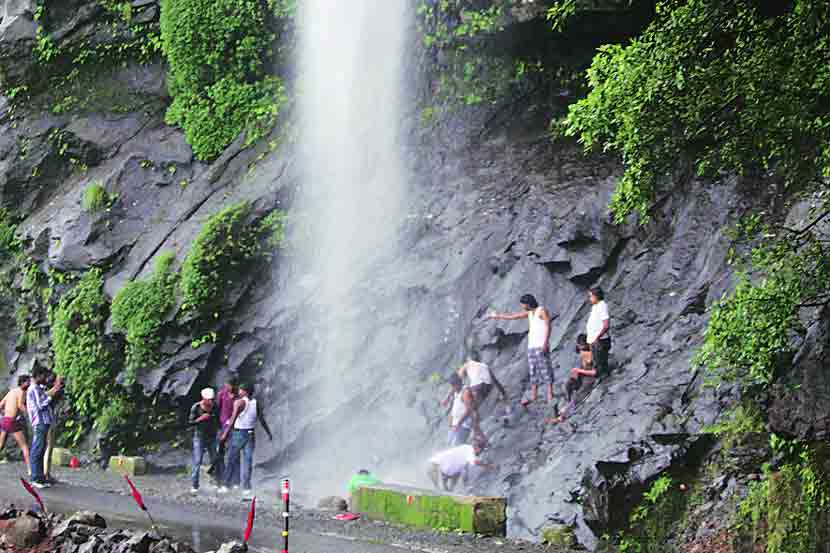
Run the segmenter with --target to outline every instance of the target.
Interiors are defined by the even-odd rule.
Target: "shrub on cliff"
[[[117,371],[111,353],[104,342],[104,325],[109,313],[109,303],[103,292],[103,277],[100,269],[91,269],[83,275],[75,287],[64,295],[49,314],[51,330],[55,372],[66,377],[68,394],[73,411],[82,417],[94,420],[97,429],[104,431],[116,420],[125,417],[125,406],[121,399],[122,394],[115,382]],[[64,438],[74,443],[83,435],[84,426],[76,421],[71,427],[75,433]],[[119,407],[119,417],[112,416],[115,406]]]
[[[262,136],[273,124],[285,97],[283,85],[277,77],[268,74],[272,57],[271,42],[275,39],[271,23],[273,16],[266,3],[256,0],[161,0],[161,29],[163,48],[169,64],[169,90],[174,99],[166,114],[168,123],[181,125],[197,157],[201,159],[213,159],[244,130],[249,143]]]
[[[175,291],[177,274],[170,269],[175,255],[171,252],[163,252],[157,259],[153,276],[147,280],[130,282],[121,289],[113,300],[112,309],[113,328],[126,331],[127,350],[126,355],[126,365],[128,372],[128,380],[132,380],[136,369],[153,365],[157,360],[157,351],[161,341],[160,330],[165,318],[175,305]]]
[[[232,287],[235,280],[252,260],[278,247],[282,237],[283,217],[281,211],[274,211],[255,225],[250,223],[251,208],[249,203],[243,202],[225,208],[212,216],[204,225],[194,241],[182,266],[181,277],[181,289],[183,297],[182,310],[203,317],[218,317],[225,291]]]

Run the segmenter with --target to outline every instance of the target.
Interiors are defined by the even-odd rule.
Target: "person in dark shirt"
[[[228,429],[233,410],[233,405],[237,398],[237,390],[239,383],[236,377],[230,377],[226,382],[224,386],[218,393],[216,399],[217,408],[220,426],[216,438],[219,443],[218,448],[218,454],[215,462],[211,469],[211,473],[214,478],[219,479],[223,477],[225,465],[226,451],[225,443],[221,441],[221,436],[224,431]],[[240,485],[240,477],[239,464],[237,468],[231,476],[230,485],[237,487]]]
[[[188,419],[188,425],[194,427],[191,481],[192,485],[191,493],[196,494],[199,490],[201,465],[206,452],[212,465],[215,461],[217,456],[217,442],[216,437],[220,426],[218,414],[214,404],[215,394],[213,388],[204,388],[201,393],[201,400],[191,407]]]

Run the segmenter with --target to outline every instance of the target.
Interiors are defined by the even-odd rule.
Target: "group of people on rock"
[[[481,361],[479,352],[473,352],[462,366],[448,376],[450,391],[441,404],[448,409],[448,444],[450,448],[435,455],[429,460],[428,474],[434,485],[450,492],[461,478],[466,480],[470,466],[479,466],[485,469],[495,468],[480,461],[480,453],[489,443],[481,428],[479,408],[494,386],[499,390],[502,400],[507,401],[509,396],[490,367]],[[584,332],[576,338],[577,366],[570,369],[564,388],[567,404],[553,417],[546,419],[547,424],[558,424],[564,422],[575,407],[578,393],[586,384],[593,385],[595,381],[608,374],[608,360],[611,343],[609,310],[604,298],[604,291],[598,286],[587,291],[591,309]],[[550,358],[550,343],[552,315],[532,294],[524,294],[519,301],[521,310],[510,313],[489,313],[487,320],[514,320],[527,319],[529,325],[527,354],[530,388],[519,403],[525,407],[538,400],[539,386],[544,387],[548,404],[554,406],[554,373]]]
[[[252,475],[257,423],[261,424],[269,439],[273,440],[272,433],[254,396],[254,386],[248,382],[240,384],[233,378],[228,380],[218,395],[211,387],[201,390],[201,400],[191,407],[188,418],[188,424],[193,427],[193,441],[191,471],[191,493],[199,494],[201,469],[206,454],[210,463],[208,473],[212,475],[220,493],[226,493],[232,488],[242,487],[243,498],[249,499],[252,495]]]
[[[9,391],[0,402],[0,410],[2,414],[0,421],[0,452],[4,449],[9,434],[15,440],[21,450],[24,462],[28,468],[33,486],[37,488],[48,488],[54,481],[50,474],[54,424],[55,420],[53,405],[59,397],[63,388],[63,380],[43,367],[36,367],[31,375],[20,375],[17,380],[17,386]],[[27,415],[32,429],[32,443],[29,449],[26,434],[26,418],[23,414]]]

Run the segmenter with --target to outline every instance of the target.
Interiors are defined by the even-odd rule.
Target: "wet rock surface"
[[[341,355],[343,382],[339,396],[318,408],[317,391],[329,377],[310,363],[327,345],[317,330],[302,324],[315,309],[316,275],[303,274],[287,250],[266,270],[248,274],[227,288],[222,315],[212,326],[218,340],[193,348],[187,325],[168,320],[159,366],[138,373],[137,381],[149,395],[164,394],[187,406],[201,385],[219,384],[228,373],[255,379],[276,439],[257,443],[257,474],[275,478],[287,473],[305,482],[321,482],[315,498],[337,492],[355,469],[368,466],[388,480],[425,485],[421,463],[445,444],[445,419],[436,402],[446,390],[435,381],[457,366],[471,346],[482,351],[512,397],[509,412],[492,397],[483,407],[484,428],[492,444],[485,457],[500,466],[495,474],[480,475],[472,490],[509,498],[509,536],[540,540],[543,528],[567,528],[582,547],[593,548],[604,529],[623,522],[633,495],[662,471],[696,463],[702,427],[715,421],[732,399],[729,392],[706,390],[689,362],[705,326],[708,308],[730,287],[725,230],[745,203],[734,181],[688,184],[686,193],[659,198],[648,225],[613,225],[606,208],[621,169],[612,161],[583,157],[576,145],[551,141],[539,121],[518,120],[480,134],[468,124],[416,132],[408,137],[412,191],[396,257],[378,261],[361,286],[367,301],[343,307],[335,316],[343,329],[360,329],[361,349]],[[223,207],[246,200],[258,218],[277,207],[290,208],[299,172],[290,140],[272,152],[266,141],[280,139],[279,130],[257,147],[244,149],[241,137],[211,164],[195,160],[181,132],[163,124],[165,96],[162,66],[125,66],[112,79],[147,93],[143,109],[57,116],[43,113],[10,113],[8,99],[0,97],[0,204],[25,216],[17,232],[40,269],[80,272],[94,266],[105,268],[107,294],[112,297],[128,281],[148,275],[159,252],[173,250],[180,265],[204,221]],[[532,293],[555,314],[551,343],[558,405],[563,408],[561,385],[576,362],[573,345],[587,318],[586,289],[594,284],[604,287],[612,318],[611,375],[591,389],[566,424],[552,427],[543,422],[556,406],[533,405],[527,412],[516,404],[527,386],[526,322],[487,322],[488,310],[514,311],[522,294]],[[771,407],[772,426],[787,435],[827,438],[830,389],[824,361],[829,334],[824,323],[814,328],[797,359],[792,384]],[[0,58],[17,60],[32,48],[34,1],[8,0],[0,4]],[[46,316],[30,321],[45,332],[41,342],[21,347],[15,330],[3,328],[8,373],[30,372],[35,363],[49,360]],[[54,39],[80,40],[95,33],[95,8],[54,13]],[[98,181],[115,200],[107,210],[89,214],[81,204],[85,188]],[[163,452],[157,462],[172,472],[186,463],[187,453]],[[135,0],[136,17],[156,18],[157,1]],[[528,6],[512,15],[519,21],[539,16],[538,7]],[[750,469],[760,458],[755,450],[734,461]],[[283,294],[296,281],[303,282],[303,295]],[[20,74],[27,66],[5,63]]]

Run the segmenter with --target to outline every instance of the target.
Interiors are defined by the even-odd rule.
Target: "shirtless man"
[[[583,377],[589,377],[592,384],[598,374],[593,365],[591,346],[587,343],[587,334],[580,334],[577,338],[576,347],[576,351],[579,357],[579,367],[571,368],[570,375],[565,387],[568,404],[558,417],[547,419],[546,422],[550,424],[557,424],[565,421],[571,411],[575,408],[576,400],[576,393],[583,387]]]
[[[26,406],[25,399],[27,390],[30,384],[30,377],[27,375],[22,375],[18,377],[18,386],[8,392],[4,398],[0,401],[0,409],[3,413],[3,417],[0,420],[0,452],[4,447],[8,433],[14,438],[21,450],[27,467],[29,466],[29,450],[24,432],[25,426],[25,420],[23,414],[26,410]]]

